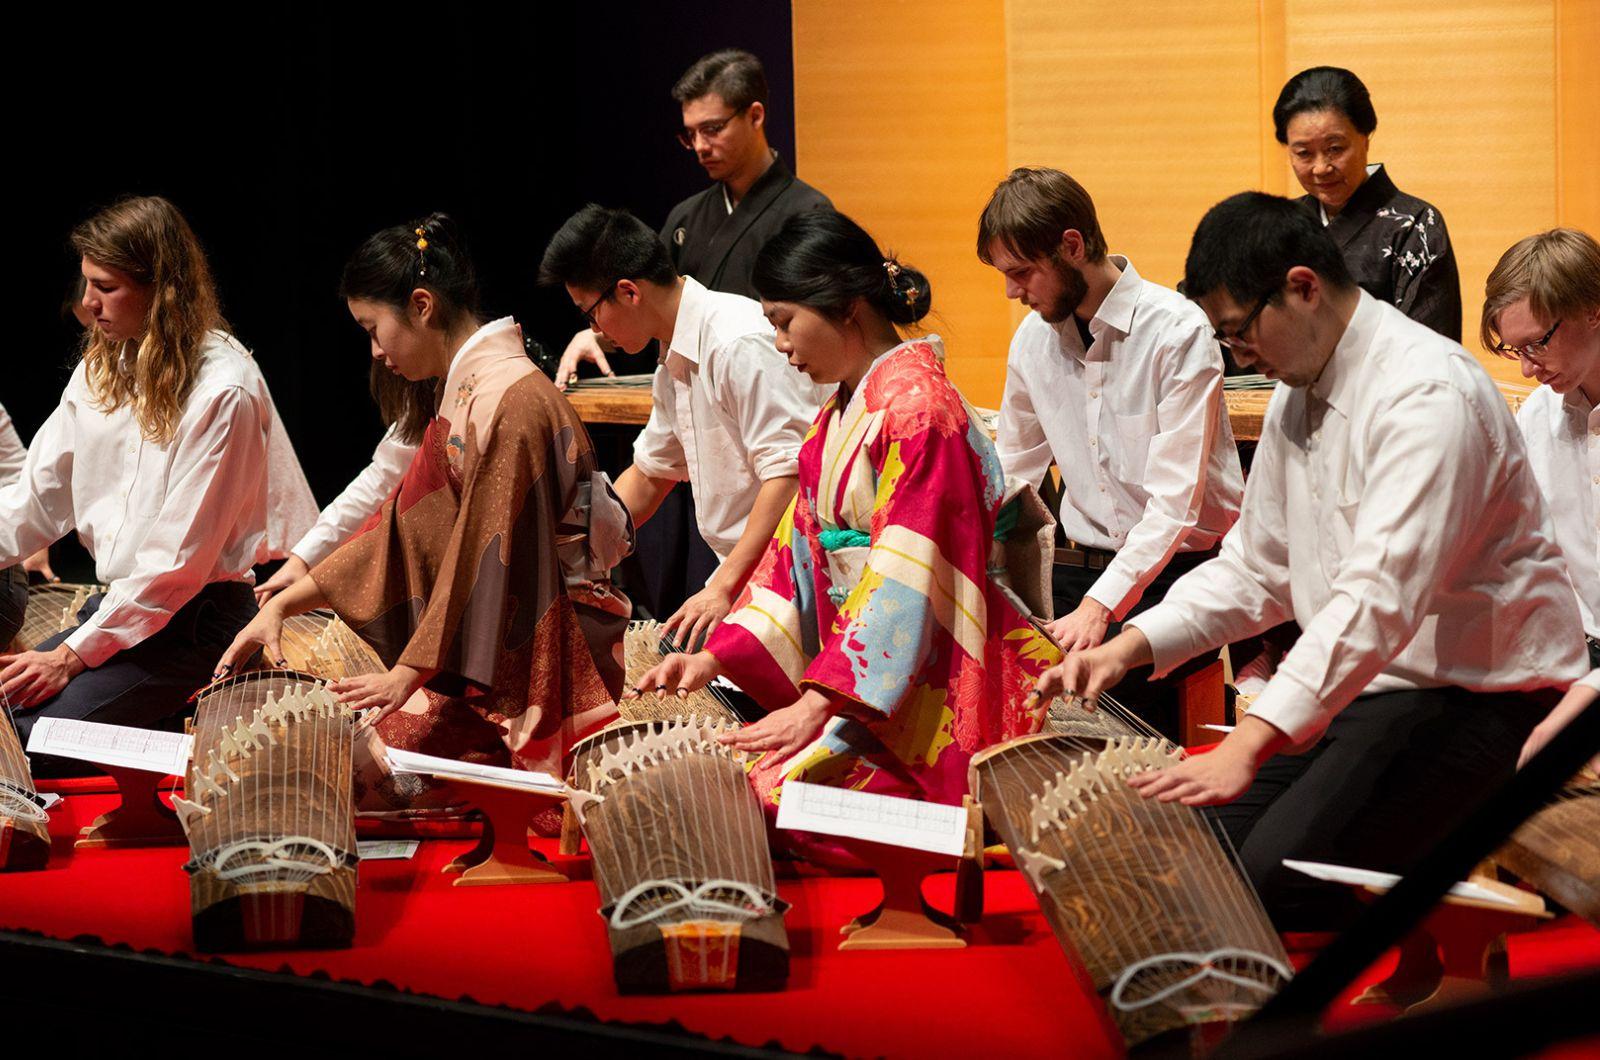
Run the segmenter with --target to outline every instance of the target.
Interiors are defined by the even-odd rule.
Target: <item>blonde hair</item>
[[[1533,315],[1540,320],[1555,321],[1600,307],[1600,243],[1585,232],[1568,228],[1557,228],[1522,239],[1505,252],[1487,278],[1479,336],[1487,349],[1497,352],[1502,339],[1498,329],[1499,315],[1509,306],[1527,297]]]
[[[131,404],[143,437],[158,444],[170,443],[176,432],[184,403],[197,375],[201,350],[208,330],[226,327],[208,264],[197,237],[178,209],[162,197],[135,197],[122,200],[78,225],[70,237],[75,252],[99,265],[119,270],[150,289],[151,297],[145,327],[130,366],[125,364],[124,343],[114,342],[97,326],[86,332],[82,354],[90,393],[99,409],[109,412]]]

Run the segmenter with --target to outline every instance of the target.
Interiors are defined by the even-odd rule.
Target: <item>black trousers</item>
[[[19,564],[11,567],[0,569],[0,654],[9,651],[12,640],[23,624],[28,599],[27,578],[22,568]]]
[[[1279,931],[1324,931],[1341,929],[1358,913],[1363,903],[1349,887],[1318,881],[1281,865],[1284,858],[1326,862],[1404,874],[1480,801],[1512,777],[1523,740],[1560,697],[1558,693],[1474,693],[1457,687],[1376,694],[1357,698],[1334,718],[1323,737],[1303,755],[1276,755],[1260,769],[1251,787],[1235,802],[1210,811],[1237,848],[1246,871]]]
[[[1160,680],[1151,680],[1152,666],[1136,667],[1111,691],[1111,695],[1175,742],[1179,742],[1177,679],[1211,662],[1213,657],[1202,657],[1185,664]],[[1103,572],[1057,563],[1052,571],[1052,593],[1056,619],[1063,617],[1078,607]],[[1213,556],[1214,552],[1179,554],[1156,576],[1124,621],[1160,603],[1178,578]],[[1123,623],[1114,621],[1108,625],[1105,639],[1109,640],[1121,631]]]
[[[173,726],[187,712],[189,696],[208,683],[220,656],[257,611],[251,587],[241,582],[211,583],[179,610],[163,628],[132,648],[114,654],[103,665],[81,672],[59,693],[36,708],[15,712],[14,718],[24,747],[36,720],[45,716],[151,728]],[[58,776],[84,772],[83,763],[55,759],[50,756],[31,756],[35,776]],[[91,596],[77,615],[80,626],[98,610],[104,594]],[[53,649],[74,632],[69,630],[43,641],[38,650]]]

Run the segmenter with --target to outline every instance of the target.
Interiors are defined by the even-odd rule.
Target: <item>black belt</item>
[[[1054,551],[1054,564],[1095,570],[1103,570],[1113,561],[1116,555],[1115,551],[1096,548],[1069,541],[1066,547],[1057,547]]]

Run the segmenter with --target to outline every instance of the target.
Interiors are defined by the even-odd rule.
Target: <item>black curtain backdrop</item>
[[[705,186],[705,173],[673,137],[681,122],[669,89],[689,63],[710,50],[737,45],[762,56],[771,86],[769,137],[794,162],[792,33],[789,3],[761,0],[696,0],[684,4],[531,5],[472,15],[445,4],[424,9],[374,8],[366,15],[256,7],[254,18],[95,22],[64,14],[12,42],[30,61],[10,68],[12,168],[26,191],[12,198],[3,232],[19,327],[10,340],[0,397],[27,442],[54,407],[76,357],[78,326],[60,312],[78,268],[65,241],[74,223],[124,194],[164,194],[182,208],[207,248],[233,330],[259,360],[319,502],[328,502],[368,460],[382,428],[366,390],[368,346],[335,294],[342,262],[371,231],[442,209],[462,224],[483,278],[489,315],[514,314],[530,334],[558,352],[582,321],[562,291],[537,288],[536,267],[547,239],[570,213],[588,201],[626,206],[657,227],[673,203]]]

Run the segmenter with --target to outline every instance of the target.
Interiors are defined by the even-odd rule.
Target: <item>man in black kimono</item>
[[[754,261],[763,244],[790,216],[807,210],[833,207],[828,197],[797,178],[768,143],[765,120],[768,88],[761,60],[747,51],[728,49],[711,53],[693,63],[671,90],[684,118],[679,137],[714,183],[673,207],[659,234],[678,274],[694,278],[710,290],[758,298],[750,280]],[[666,619],[716,571],[718,558],[699,536],[688,486],[675,488],[646,526],[641,527],[626,581],[633,599],[657,618]],[[595,333],[586,329],[576,334],[563,353],[556,375],[556,387],[563,389],[576,377],[580,361],[591,361],[606,375],[615,375]]]

